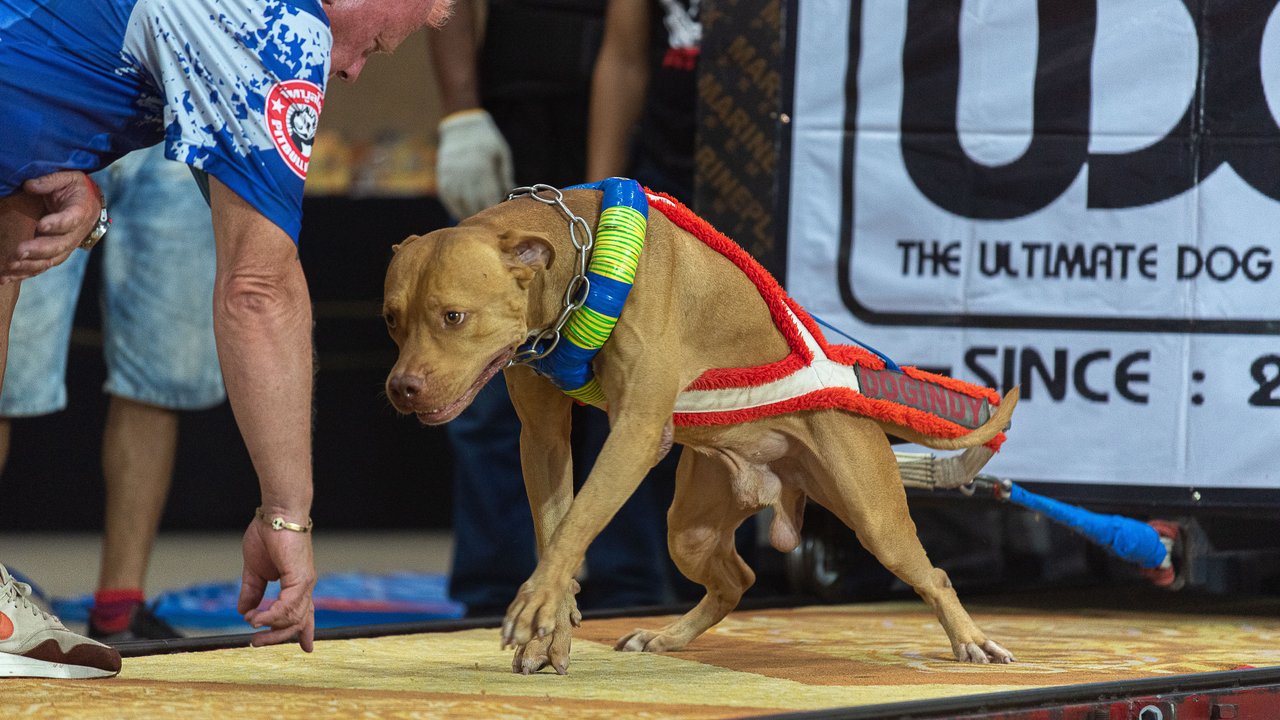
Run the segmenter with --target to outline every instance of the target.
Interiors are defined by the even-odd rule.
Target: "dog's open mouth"
[[[420,422],[426,425],[437,425],[449,422],[462,412],[470,404],[481,389],[500,371],[505,367],[514,353],[514,349],[508,348],[500,352],[488,363],[474,382],[458,399],[442,407],[425,411],[415,412],[416,416]]]

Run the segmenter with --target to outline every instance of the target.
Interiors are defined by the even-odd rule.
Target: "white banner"
[[[989,468],[999,475],[1025,480],[1190,487],[1280,488],[1274,448],[1280,438],[1280,85],[1280,17],[1274,0],[1209,3],[1193,16],[1179,0],[1102,0],[1083,2],[896,0],[806,0],[792,5],[798,14],[789,196],[787,290],[811,312],[898,360],[1001,389],[1021,384],[1022,396],[1005,448]]]

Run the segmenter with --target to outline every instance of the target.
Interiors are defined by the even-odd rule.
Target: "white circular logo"
[[[303,80],[289,80],[275,84],[267,94],[265,112],[268,131],[276,148],[288,167],[302,179],[306,177],[323,100],[323,91],[316,84]]]

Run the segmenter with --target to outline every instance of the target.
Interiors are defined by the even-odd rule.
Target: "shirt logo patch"
[[[308,81],[295,79],[276,83],[267,94],[265,112],[267,126],[274,145],[290,169],[299,177],[305,179],[308,168],[320,113],[323,103],[323,92],[320,87]]]

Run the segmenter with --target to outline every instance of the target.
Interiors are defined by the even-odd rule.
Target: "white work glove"
[[[437,180],[439,199],[447,210],[457,219],[463,219],[503,200],[514,184],[511,149],[487,111],[476,108],[450,114],[439,123],[439,145],[437,157]]]

